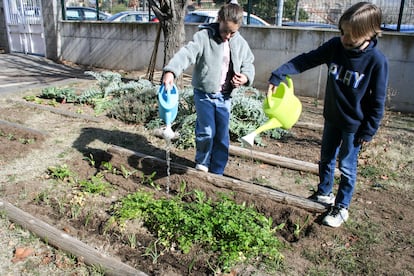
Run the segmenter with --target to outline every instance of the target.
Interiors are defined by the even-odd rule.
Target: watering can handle
[[[294,88],[293,86],[293,82],[291,78],[288,76],[286,76],[287,85],[290,91],[293,92]]]

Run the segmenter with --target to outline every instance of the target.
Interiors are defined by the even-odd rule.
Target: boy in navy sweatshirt
[[[269,80],[269,89],[273,89],[289,75],[298,74],[314,67],[324,64],[328,65],[328,73],[324,103],[323,115],[325,119],[319,165],[319,176],[320,182],[317,190],[310,198],[324,204],[331,205],[330,209],[322,221],[327,226],[338,227],[348,219],[348,210],[355,187],[357,171],[358,156],[362,144],[370,141],[378,129],[384,113],[388,75],[388,63],[386,57],[377,49],[377,38],[381,33],[381,10],[376,6],[368,2],[360,2],[347,9],[341,17],[338,26],[341,33],[340,37],[333,38],[314,50],[300,55],[294,58],[273,71]],[[332,193],[334,182],[334,174],[337,157],[341,174],[339,186],[336,197]]]

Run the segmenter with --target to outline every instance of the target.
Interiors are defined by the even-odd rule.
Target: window
[[[78,11],[76,10],[66,10],[66,19],[69,20],[81,20],[81,16],[80,16]]]
[[[96,20],[97,16],[96,18],[96,12],[88,11],[84,11],[84,19],[87,20]]]

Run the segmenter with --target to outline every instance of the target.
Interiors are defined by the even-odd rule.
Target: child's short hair
[[[236,24],[241,26],[243,22],[243,9],[241,6],[237,4],[237,1],[233,0],[232,1],[225,5],[221,7],[218,13],[218,21],[225,22],[231,21],[232,22]]]
[[[342,24],[347,24],[350,28],[352,37],[356,39],[361,38],[366,36],[375,37],[381,35],[381,27],[382,13],[380,8],[373,4],[368,2],[359,2],[346,10],[340,18],[338,26],[341,31]]]

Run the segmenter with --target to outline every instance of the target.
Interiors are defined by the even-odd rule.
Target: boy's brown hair
[[[365,37],[367,35],[373,38],[377,36],[380,36],[382,32],[381,27],[382,13],[380,8],[373,4],[368,2],[360,2],[347,9],[341,17],[339,21],[338,26],[341,31],[342,24],[347,24],[351,29],[352,33],[352,37],[356,39]]]

